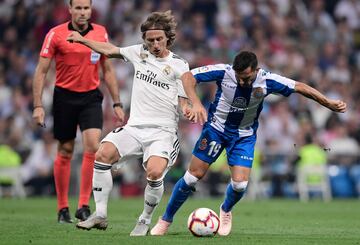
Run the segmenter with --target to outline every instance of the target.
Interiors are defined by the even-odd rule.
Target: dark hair
[[[141,25],[142,38],[145,39],[145,37],[146,31],[151,30],[162,30],[166,33],[165,34],[168,39],[167,44],[168,47],[172,45],[175,39],[176,34],[175,31],[177,24],[175,20],[175,17],[172,15],[170,10],[169,10],[165,12],[154,12],[149,15],[145,22],[144,21]]]
[[[72,6],[72,0],[69,0],[69,5]],[[90,0],[90,4],[92,4],[92,0]]]
[[[251,67],[251,70],[255,70],[257,68],[258,64],[258,62],[256,54],[252,52],[248,51],[242,51],[234,58],[233,67],[234,70],[239,71],[243,71],[249,67]]]

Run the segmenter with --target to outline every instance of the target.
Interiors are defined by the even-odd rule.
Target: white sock
[[[102,217],[107,217],[107,205],[109,196],[113,186],[113,181],[111,171],[111,165],[109,164],[102,163],[95,161],[93,179],[93,193],[96,206],[96,215]]]
[[[145,189],[144,198],[144,209],[142,213],[139,218],[139,220],[145,219],[146,224],[150,224],[151,222],[152,216],[154,211],[156,207],[159,203],[161,199],[164,192],[164,187],[162,179],[161,181],[148,181],[148,183]]]

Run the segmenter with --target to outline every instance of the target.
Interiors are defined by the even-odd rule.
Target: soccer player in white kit
[[[93,192],[97,210],[85,221],[77,223],[77,227],[88,230],[92,228],[107,229],[107,208],[108,198],[113,185],[111,170],[112,164],[131,158],[143,158],[143,165],[146,171],[147,183],[144,195],[144,209],[137,223],[130,236],[143,236],[148,233],[153,211],[160,201],[164,191],[163,179],[169,168],[176,160],[179,150],[179,142],[176,134],[179,116],[177,109],[179,100],[184,112],[187,106],[187,100],[182,85],[183,74],[189,71],[189,64],[168,49],[175,40],[175,32],[176,22],[170,11],[164,12],[152,12],[141,26],[141,30],[144,44],[120,48],[108,43],[101,43],[86,39],[78,33],[74,32],[69,35],[67,40],[85,45],[97,52],[110,57],[121,58],[132,63],[135,70],[133,81],[132,97],[129,121],[125,127],[115,129],[103,139],[97,152],[94,166],[93,187]]]
[[[194,148],[192,158],[187,171],[183,177],[175,184],[165,212],[150,232],[151,235],[165,235],[174,219],[175,214],[187,199],[197,183],[206,173],[209,167],[219,156],[224,149],[226,150],[228,163],[231,174],[231,178],[225,193],[225,197],[220,207],[220,223],[218,234],[225,237],[230,234],[232,226],[232,209],[240,200],[246,191],[252,165],[256,140],[256,133],[259,123],[258,119],[263,107],[264,98],[271,94],[279,94],[286,97],[294,93],[298,93],[317,102],[335,112],[346,112],[346,103],[340,100],[335,100],[328,98],[317,90],[303,83],[267,71],[258,67],[258,61],[256,56],[253,52],[243,51],[236,56],[232,65],[224,64],[208,65],[191,70],[192,75],[188,73],[185,76],[184,88],[193,106],[188,118],[196,122],[205,123],[201,134]],[[218,88],[215,97],[208,110],[208,118],[206,111],[196,94],[195,85],[204,82],[216,82]]]

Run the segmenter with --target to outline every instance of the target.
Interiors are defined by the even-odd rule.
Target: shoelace
[[[163,230],[167,229],[168,225],[166,222],[162,221],[160,221],[159,224],[160,229]]]
[[[230,221],[230,213],[225,213],[222,217],[222,223],[224,224],[228,224]]]

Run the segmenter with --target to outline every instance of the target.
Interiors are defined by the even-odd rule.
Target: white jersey
[[[178,96],[182,97],[186,97],[180,78],[185,72],[189,71],[189,66],[187,62],[175,54],[170,52],[168,56],[164,58],[158,58],[151,54],[143,44],[120,48],[120,53],[124,58],[125,61],[130,61],[134,66],[135,71],[133,81],[130,117],[128,123],[131,126],[142,126],[165,127],[177,129],[179,115],[177,110],[178,106]]]

